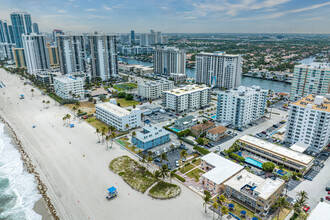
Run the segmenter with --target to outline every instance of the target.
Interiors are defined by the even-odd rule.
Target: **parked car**
[[[322,152],[321,155],[325,156],[329,156],[329,153],[327,152]]]
[[[179,161],[175,161],[175,164],[178,168],[180,166]]]
[[[267,131],[263,131],[260,133],[267,134]]]
[[[319,165],[319,162],[318,161],[314,161],[314,165],[317,166]]]
[[[251,123],[247,124],[250,126],[253,126],[253,124]]]
[[[180,149],[188,150],[188,146],[187,148],[184,144],[181,144]]]
[[[310,210],[310,206],[307,205],[303,207],[303,211],[308,212]]]
[[[228,130],[227,134],[231,134],[233,132],[229,131]]]
[[[154,158],[155,163],[156,162],[160,162],[160,158],[159,157],[155,157],[157,158]]]
[[[326,187],[325,189],[326,191],[330,191],[330,187]]]
[[[169,116],[173,116],[173,114],[169,114]]]
[[[274,128],[278,128],[279,126],[276,124],[273,125]]]
[[[285,121],[281,121],[278,123],[284,124],[287,122]]]
[[[171,170],[172,168],[170,164],[171,163],[167,163],[168,169]]]
[[[314,158],[316,156],[316,152],[312,152],[311,154]]]
[[[219,153],[220,149],[220,146],[218,146],[217,148],[216,146],[216,151],[218,151]]]
[[[186,158],[182,158],[182,162],[185,162],[186,160]]]
[[[330,201],[330,196],[326,196],[325,199],[329,201]]]
[[[241,132],[244,131],[240,128],[239,128],[236,130]]]

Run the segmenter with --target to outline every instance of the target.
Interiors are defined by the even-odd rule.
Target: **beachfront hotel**
[[[58,76],[53,78],[54,82],[55,93],[60,97],[63,99],[70,99],[79,100],[84,98],[84,87],[83,89],[84,82],[83,78],[79,77],[75,77],[68,75],[64,76]]]
[[[328,145],[330,136],[330,93],[325,96],[321,96],[309,95],[296,102],[290,104],[290,111],[288,117],[286,128],[286,132],[285,137],[288,142],[292,143],[303,142],[306,146],[305,150],[312,151],[318,153],[320,152]]]
[[[130,111],[127,110],[109,102],[105,102],[103,103],[97,104],[95,105],[96,113],[95,111],[96,118],[102,121],[108,125],[112,125],[113,126],[118,130],[120,131],[124,131],[141,126],[141,110],[137,108]]]
[[[173,90],[163,92],[163,104],[166,109],[172,110],[177,113],[180,113],[188,111],[194,111],[208,106],[211,100],[211,96],[210,87],[206,87],[205,85],[187,85],[186,87],[175,89],[171,89]]]
[[[225,189],[224,185],[222,184],[242,170],[244,167],[214,153],[209,153],[201,158],[201,169],[206,172],[200,177],[199,181],[205,189],[209,190],[210,192],[219,193]]]
[[[26,68],[26,64],[24,50],[23,48],[13,48],[14,57],[16,66],[18,68]]]
[[[170,132],[169,132],[163,128],[159,127],[150,124],[144,127],[143,126],[143,131],[140,131],[136,132],[136,136],[133,136],[131,142],[139,148],[144,149],[142,150],[147,150],[154,147],[165,143],[170,141]]]
[[[239,55],[230,55],[223,52],[206,53],[202,52],[196,54],[196,82],[205,84],[214,87],[229,89],[238,87],[240,85],[242,68],[242,57]]]
[[[155,81],[149,80],[144,80],[139,82],[137,87],[137,95],[142,98],[147,99],[157,99],[162,97],[163,91],[165,91],[172,90],[174,87],[174,82],[169,80],[162,79],[160,80]]]
[[[267,178],[265,179],[253,174],[248,171],[244,169],[226,182],[224,183],[225,187],[225,192],[228,197],[237,200],[257,213],[261,215],[266,215],[271,207],[277,200],[280,196],[283,189],[285,185],[285,181],[279,178],[275,180],[271,178]]]
[[[310,94],[317,95],[325,95],[330,93],[330,63],[312,63],[310,64],[306,64],[296,65],[294,68],[294,73],[290,93],[289,102],[295,102],[306,96]]]
[[[275,144],[271,143],[255,137],[248,135],[242,136],[238,141],[240,148],[244,149],[244,150],[256,155],[263,159],[273,162],[278,165],[283,165],[289,169],[304,174],[309,171],[312,166],[313,166],[313,162],[314,158],[300,152]]]
[[[157,74],[165,75],[170,76],[170,73],[185,73],[186,63],[186,54],[184,50],[178,49],[174,47],[156,47],[154,51],[154,57],[153,55],[154,61],[154,73]]]
[[[259,119],[264,116],[265,109],[266,105],[266,98],[268,91],[260,88],[259,86],[246,87],[244,86],[240,86],[234,89],[218,92],[217,111],[217,120],[221,122],[225,122],[230,124],[236,127],[242,127]]]

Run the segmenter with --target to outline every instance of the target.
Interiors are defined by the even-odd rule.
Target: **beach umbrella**
[[[258,220],[258,218],[257,217],[253,217],[252,220]]]
[[[227,206],[229,206],[229,208],[234,208],[234,204],[231,203]]]
[[[243,215],[246,215],[246,211],[244,210],[243,209],[240,213]]]

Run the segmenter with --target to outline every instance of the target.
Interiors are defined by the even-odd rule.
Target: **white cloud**
[[[112,8],[105,5],[102,7],[102,8],[109,11],[113,9]]]
[[[58,13],[66,13],[66,11],[64,10],[58,10]]]
[[[184,17],[184,19],[196,19],[198,17]]]
[[[96,11],[96,9],[92,8],[88,8],[90,9],[85,9],[85,11]]]

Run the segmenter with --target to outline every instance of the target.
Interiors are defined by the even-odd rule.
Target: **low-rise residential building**
[[[233,198],[243,203],[252,210],[261,215],[266,215],[269,211],[270,208],[276,201],[280,196],[283,189],[285,185],[285,181],[279,178],[275,179],[269,178],[264,179],[244,169],[226,182],[224,184],[226,188],[225,192],[229,198]]]
[[[139,82],[138,85],[138,91],[137,95],[142,98],[147,99],[157,99],[162,97],[163,91],[165,91],[172,90],[174,87],[174,82],[169,80],[162,79],[160,80],[155,81],[149,80],[144,80],[143,82]]]
[[[266,105],[266,99],[268,91],[260,88],[259,86],[254,86],[250,87],[240,86],[240,87],[233,89],[219,92],[218,96],[217,111],[217,120],[221,122],[227,122],[235,126],[240,128],[261,118],[264,114],[265,109]]]
[[[244,167],[214,153],[209,153],[201,158],[201,169],[206,172],[206,173],[201,176],[200,180],[199,180],[203,187],[204,187],[211,192],[218,193],[219,193],[225,189],[224,185],[222,184],[242,170]]]
[[[143,126],[143,131],[136,132],[136,136],[132,136],[132,143],[138,147],[144,150],[146,150],[165,143],[169,141],[170,141],[170,136],[169,138],[170,132],[162,128],[150,124],[144,127]]]
[[[163,105],[164,105],[166,109],[172,110],[177,113],[179,113],[187,111],[194,111],[198,109],[204,108],[208,106],[211,100],[211,96],[210,87],[206,87],[205,85],[187,85],[186,87],[175,89],[171,89],[173,90],[163,92]]]
[[[141,110],[137,108],[136,108],[131,111],[129,111],[116,105],[109,102],[106,102],[98,104],[95,105],[96,113],[95,111],[96,117],[96,118],[102,121],[108,125],[110,125],[114,126],[117,130],[122,131],[124,131],[141,126]]]
[[[300,152],[292,150],[288,148],[275,144],[271,143],[255,137],[249,135],[245,135],[238,140],[241,148],[247,151],[257,155],[269,161],[271,161],[279,165],[283,165],[289,169],[293,170],[300,173],[304,174],[309,171],[312,166],[313,166],[313,162],[314,158]]]
[[[189,129],[194,126],[197,125],[198,120],[193,116],[192,115],[188,115],[190,116],[183,117],[176,120],[175,121],[175,127],[181,131],[188,129]]]
[[[84,98],[84,87],[83,89],[84,82],[83,78],[79,77],[74,77],[70,75],[66,75],[64,76],[58,76],[53,78],[54,82],[55,93],[60,97],[64,99],[72,99],[79,100]]]
[[[181,83],[186,82],[187,76],[185,73],[170,73],[170,78],[171,78],[173,79],[175,83]]]
[[[198,137],[198,136],[215,127],[215,123],[210,121],[205,122],[207,123],[201,123],[197,125],[192,127],[191,129],[191,133],[195,136]]]
[[[295,143],[300,142],[304,143],[308,145],[307,150],[312,151],[318,153],[322,151],[328,144],[330,139],[330,93],[325,96],[321,96],[309,95],[298,101],[290,104],[290,109],[287,122],[286,128],[286,132],[285,136],[287,141],[294,144]]]
[[[222,126],[218,126],[216,127],[211,129],[206,132],[206,137],[211,140],[213,141],[217,141],[221,139],[220,138],[224,137],[226,134],[227,128]]]

